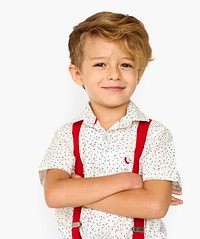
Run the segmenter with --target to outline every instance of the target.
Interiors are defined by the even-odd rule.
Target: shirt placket
[[[95,164],[95,169],[94,167],[95,174],[96,176],[100,176],[107,175],[107,167],[106,163],[109,156],[109,132],[103,132],[100,138],[99,143],[97,147],[97,156]]]

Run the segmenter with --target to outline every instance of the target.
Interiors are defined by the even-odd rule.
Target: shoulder
[[[150,139],[155,138],[159,138],[161,137],[167,139],[172,139],[172,134],[169,128],[161,122],[153,119],[152,120],[149,127],[148,136]]]
[[[72,128],[72,124],[74,123],[71,122],[67,122],[63,124],[58,128],[57,128],[56,132],[61,134],[65,134],[70,132]]]
[[[156,134],[156,132],[165,131],[169,131],[169,128],[161,122],[154,119],[152,119],[150,125],[151,130],[153,130]]]
[[[73,120],[73,121],[65,123],[62,125],[56,130],[55,135],[59,137],[66,137],[66,135],[69,139],[71,137],[73,129],[73,125],[77,126],[78,124],[80,125],[81,127],[81,124],[78,123],[83,123],[82,122],[84,121],[82,120]]]
[[[56,140],[61,140],[63,139],[65,141],[69,139],[71,139],[72,129],[72,125],[73,123],[72,122],[68,123],[68,122],[63,124],[55,130],[54,139],[54,140],[58,139]]]

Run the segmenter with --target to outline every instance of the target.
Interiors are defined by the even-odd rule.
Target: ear
[[[73,80],[77,85],[82,86],[83,86],[83,82],[81,77],[81,73],[79,69],[76,65],[72,64],[70,64],[69,68],[69,72]]]
[[[143,68],[139,69],[138,72],[137,83],[138,85],[144,73],[145,69]]]

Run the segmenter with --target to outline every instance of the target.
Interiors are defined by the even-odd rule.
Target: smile
[[[107,87],[101,87],[104,89],[110,91],[116,92],[121,91],[125,89],[125,87],[111,86]]]

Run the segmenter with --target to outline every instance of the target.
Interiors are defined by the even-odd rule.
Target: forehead
[[[105,38],[99,37],[88,37],[85,42],[84,47],[84,55],[90,57],[98,56],[107,57],[114,54],[119,54],[123,56],[126,56],[131,57],[130,53],[125,49],[125,45],[123,41],[116,41]]]

